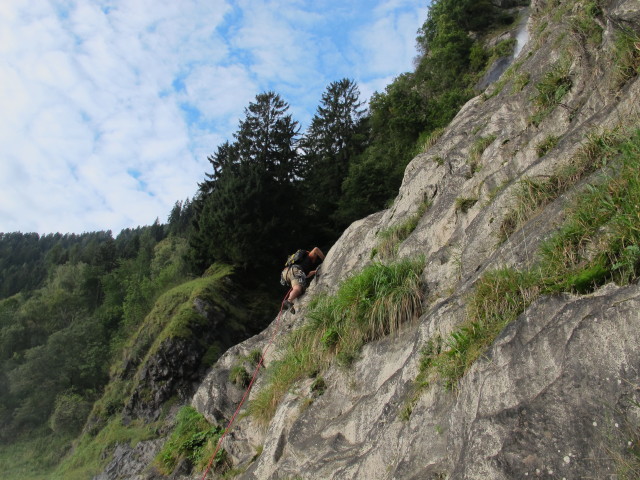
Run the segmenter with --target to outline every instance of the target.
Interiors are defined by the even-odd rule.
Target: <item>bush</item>
[[[76,393],[69,392],[58,395],[56,399],[54,410],[49,420],[49,426],[55,433],[62,434],[75,434],[79,432],[83,425],[90,411],[91,407],[90,403]]]
[[[223,430],[220,426],[213,426],[198,412],[193,407],[185,406],[178,413],[175,426],[169,438],[156,458],[156,463],[163,474],[169,475],[182,459],[188,459],[192,465],[197,466],[201,469],[206,466],[208,458],[207,454],[212,445],[216,447]],[[221,449],[216,458],[217,464],[226,456]]]

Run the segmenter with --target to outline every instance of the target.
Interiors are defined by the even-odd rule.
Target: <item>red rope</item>
[[[281,303],[281,307],[276,322],[276,327],[275,327],[269,342],[263,351],[260,360],[255,369],[251,380],[237,408],[228,424],[219,440],[216,448],[208,463],[207,467],[201,480],[205,480],[210,470],[214,460],[221,446],[222,442],[231,429],[231,427],[247,397],[257,377],[259,371],[264,361],[267,351],[271,346],[280,328],[280,319],[283,309],[285,300],[287,299],[291,290],[289,290]]]

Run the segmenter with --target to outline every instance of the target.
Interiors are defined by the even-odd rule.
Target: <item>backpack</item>
[[[285,268],[294,265],[299,264],[308,254],[307,250],[299,249],[288,257],[285,264]]]
[[[289,255],[285,263],[285,269],[281,274],[280,283],[284,286],[290,286],[288,281],[285,278],[284,271],[294,265],[298,264],[304,260],[308,254],[307,250],[299,249],[293,254]]]

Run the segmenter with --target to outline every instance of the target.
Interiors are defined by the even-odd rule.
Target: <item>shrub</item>
[[[175,426],[171,434],[156,458],[155,462],[161,472],[166,475],[170,474],[181,460],[188,459],[192,464],[201,467],[205,466],[208,460],[207,451],[212,443],[215,447],[223,431],[221,427],[213,426],[198,412],[193,407],[185,406],[178,413]],[[215,461],[218,465],[223,461],[225,454],[220,450]]]
[[[71,434],[78,433],[82,427],[91,409],[89,402],[76,393],[69,392],[58,395],[56,399],[54,410],[49,420],[49,426],[55,433],[64,434]]]

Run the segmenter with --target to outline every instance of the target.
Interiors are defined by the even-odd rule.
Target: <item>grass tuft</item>
[[[424,200],[418,207],[417,212],[399,224],[380,231],[378,234],[380,241],[372,251],[371,258],[373,258],[377,255],[379,259],[386,260],[395,258],[400,244],[414,231],[424,214],[431,204],[430,200]]]
[[[445,130],[443,127],[441,127],[420,136],[418,143],[420,145],[419,152],[426,152],[437,143],[437,142],[442,136]]]
[[[497,138],[495,134],[482,137],[478,137],[474,142],[470,150],[468,162],[472,169],[472,173],[475,173],[478,169],[479,165],[479,161],[481,157],[484,152],[494,141]]]
[[[560,137],[552,135],[549,135],[541,142],[536,146],[536,152],[539,158],[544,156],[558,144]]]
[[[626,29],[617,33],[614,45],[613,55],[615,72],[613,78],[613,90],[619,90],[631,80],[640,74],[640,35],[632,30]]]
[[[457,197],[455,204],[455,210],[463,213],[467,213],[469,209],[471,209],[477,202],[479,198],[473,197]]]
[[[535,85],[537,92],[532,99],[533,104],[536,111],[530,119],[530,123],[537,126],[559,105],[563,99],[573,86],[573,82],[569,73],[569,62],[564,59],[555,65],[552,69],[543,76],[542,80]]]

